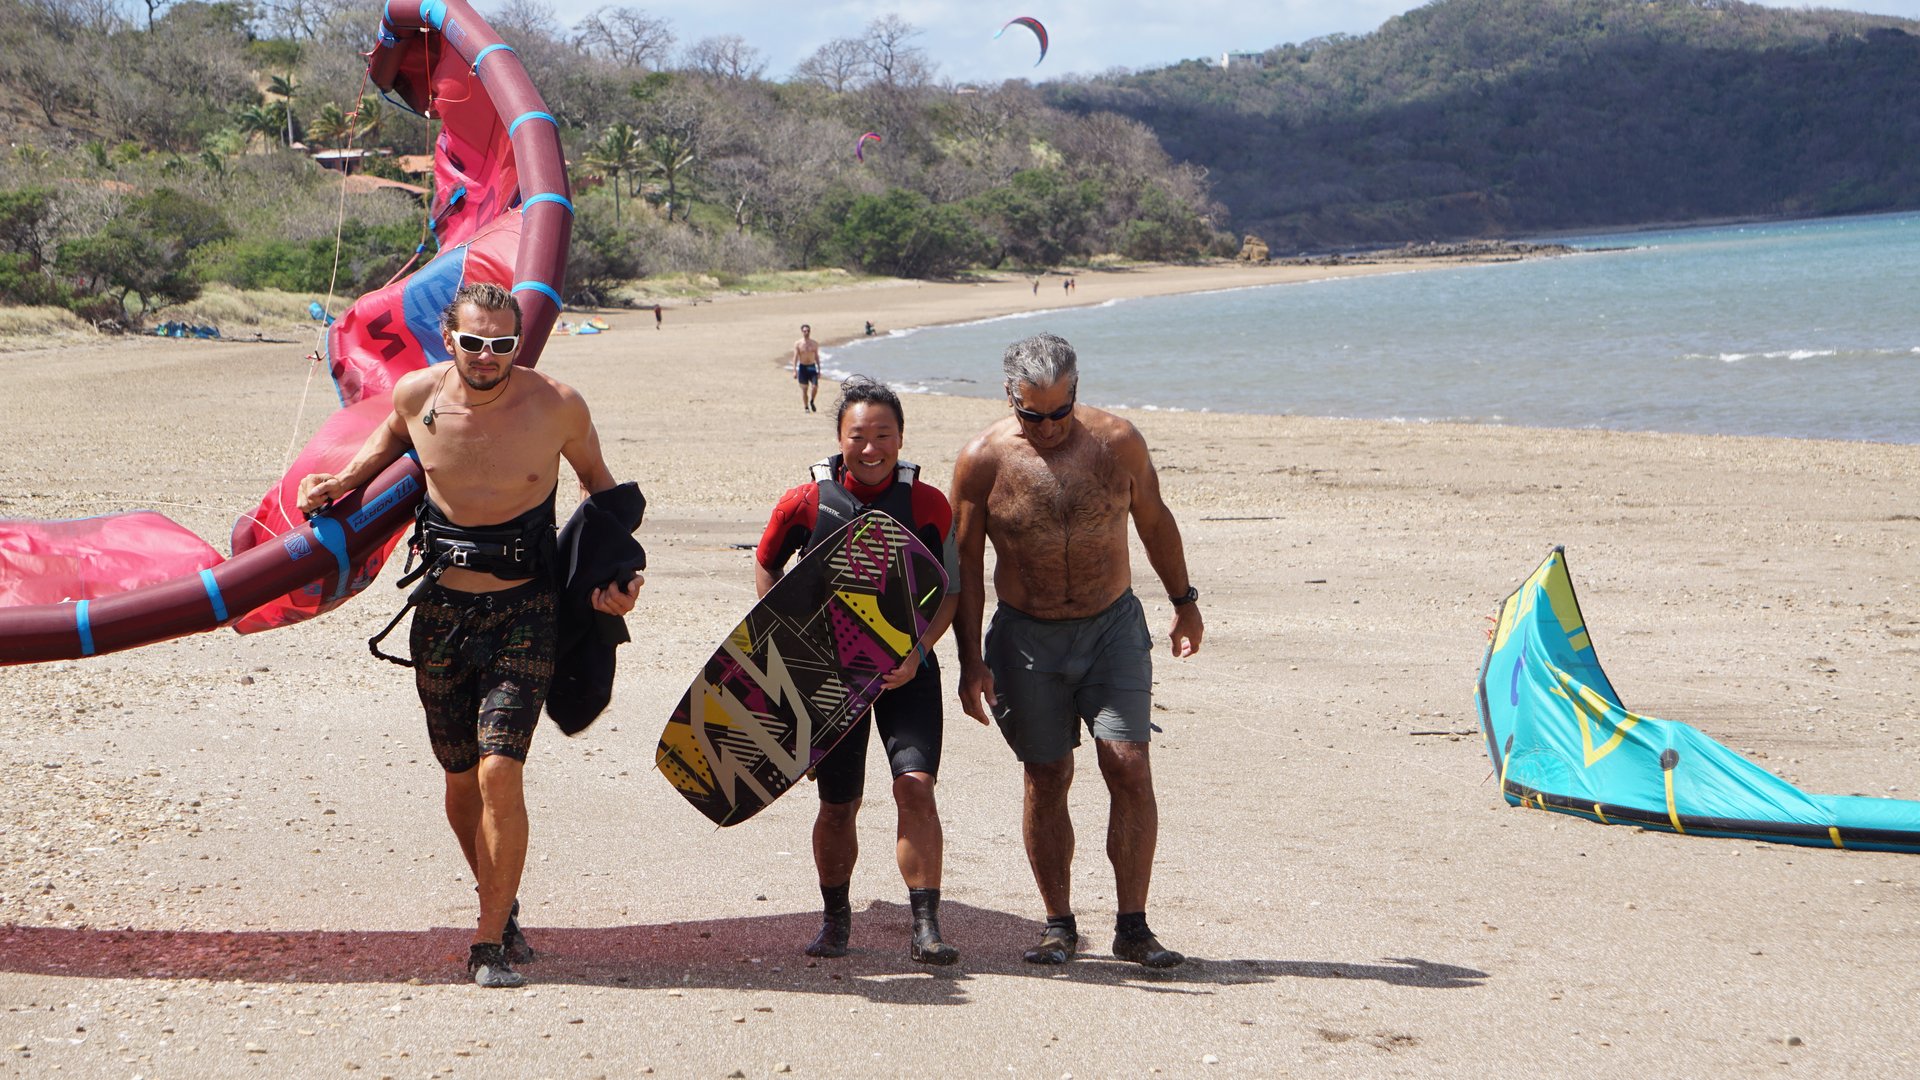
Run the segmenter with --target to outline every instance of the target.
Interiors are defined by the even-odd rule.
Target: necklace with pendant
[[[436,386],[434,397],[428,409],[421,417],[422,424],[431,432],[437,417],[437,405],[441,392],[444,388],[447,377],[444,373]],[[491,397],[484,401],[465,404],[468,412],[499,399],[508,390],[514,365],[509,364],[506,376],[502,380],[500,389]],[[449,370],[453,369],[453,364],[449,363]]]

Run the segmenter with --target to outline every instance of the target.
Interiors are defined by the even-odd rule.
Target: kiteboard
[[[656,767],[692,805],[721,827],[744,822],[794,786],[867,711],[883,689],[880,680],[920,644],[945,594],[946,576],[940,558],[885,512],[871,511],[855,519],[799,560],[726,636],[676,705],[657,746]]]

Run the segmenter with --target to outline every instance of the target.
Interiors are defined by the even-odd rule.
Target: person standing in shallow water
[[[1201,644],[1203,625],[1177,525],[1162,498],[1147,445],[1133,424],[1101,409],[1077,404],[1077,356],[1065,340],[1045,333],[1009,346],[1003,364],[1012,415],[995,423],[962,450],[952,479],[962,586],[955,624],[961,665],[959,691],[963,710],[983,724],[995,720],[1025,771],[1023,838],[1048,919],[1040,943],[1023,954],[1029,964],[1061,964],[1071,958],[1080,942],[1070,896],[1074,835],[1067,801],[1082,724],[1094,735],[1097,762],[1111,797],[1106,847],[1118,885],[1114,957],[1157,968],[1183,963],[1184,956],[1163,946],[1147,925],[1145,910],[1159,826],[1149,758],[1153,640],[1133,589],[1126,524],[1130,517],[1174,609],[1170,638],[1174,657],[1192,656]],[[994,585],[999,604],[983,643],[984,545],[990,539],[996,554]]]
[[[561,459],[576,472],[584,496],[614,488],[587,405],[575,390],[534,369],[513,365],[522,341],[518,301],[497,283],[463,285],[442,315],[443,342],[454,360],[408,373],[394,387],[392,412],[340,474],[309,474],[299,484],[298,503],[309,514],[361,487],[409,450],[416,452],[427,482],[422,527],[426,559],[436,559],[454,543],[470,544],[474,558],[446,569],[424,592],[414,612],[411,652],[433,751],[445,774],[444,811],[475,877],[480,911],[466,966],[476,985],[510,989],[526,982],[513,966],[534,958],[517,918],[517,893],[527,853],[529,827],[523,788],[523,768],[554,670],[556,609],[554,499]],[[627,587],[609,585],[592,593],[595,610],[623,616],[633,607],[643,580],[637,575]]]
[[[918,467],[900,461],[905,416],[898,396],[884,384],[856,375],[844,382],[835,415],[840,452],[812,466],[812,480],[788,491],[777,504],[756,551],[756,588],[762,597],[779,581],[790,558],[811,550],[861,513],[874,508],[887,512],[942,558],[948,575],[948,593],[933,618],[923,646],[882,679],[886,689],[870,709],[813,769],[821,801],[811,837],[824,907],[822,928],[805,953],[819,958],[846,955],[851,925],[850,881],[858,853],[856,818],[862,802],[867,751],[872,730],[878,728],[888,759],[897,814],[895,857],[908,890],[913,919],[909,956],[921,964],[950,965],[960,952],[942,940],[938,920],[944,842],[934,793],[943,735],[943,691],[933,647],[953,620],[959,584],[954,555],[951,507],[942,492],[918,479]]]

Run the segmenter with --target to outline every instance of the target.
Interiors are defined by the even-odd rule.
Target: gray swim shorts
[[[996,720],[1005,738],[1021,762],[1048,763],[1067,755],[1079,745],[1082,722],[1096,739],[1143,743],[1149,741],[1152,685],[1151,638],[1140,601],[1129,589],[1104,611],[1090,617],[1066,620],[1040,620],[1000,603],[986,634],[984,654],[994,680]]]

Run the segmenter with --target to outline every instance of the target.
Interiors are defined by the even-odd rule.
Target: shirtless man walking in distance
[[[819,344],[811,338],[810,325],[800,326],[801,336],[794,344],[790,368],[799,384],[803,408],[807,411],[817,411],[816,401],[819,383]]]
[[[1141,604],[1131,591],[1127,522],[1130,516],[1173,606],[1171,647],[1174,657],[1192,656],[1201,644],[1203,625],[1175,520],[1162,499],[1146,442],[1131,423],[1100,409],[1077,405],[1077,360],[1071,345],[1057,336],[1042,333],[1009,346],[1003,361],[1012,416],[998,421],[965,447],[955,466],[953,489],[961,583],[955,626],[961,663],[959,689],[963,710],[985,725],[992,715],[1026,771],[1022,834],[1048,919],[1040,943],[1023,954],[1027,963],[1060,964],[1071,958],[1080,940],[1070,899],[1074,838],[1067,800],[1083,721],[1095,738],[1097,761],[1111,797],[1106,849],[1116,875],[1118,910],[1113,956],[1154,968],[1175,966],[1185,958],[1157,941],[1144,916],[1159,825],[1149,760],[1152,641]],[[991,539],[996,554],[995,589],[999,603],[983,645],[984,541]]]
[[[478,986],[514,987],[526,981],[511,965],[533,957],[517,922],[517,894],[528,846],[528,821],[522,786],[525,757],[545,699],[554,664],[555,604],[553,505],[560,458],[566,458],[586,495],[615,487],[586,404],[577,392],[535,369],[513,365],[521,340],[518,302],[499,284],[463,285],[441,317],[444,342],[454,361],[410,372],[395,384],[392,412],[340,474],[309,474],[299,485],[299,507],[310,513],[366,484],[409,449],[416,451],[426,482],[425,559],[434,560],[448,537],[482,545],[491,553],[445,570],[416,606],[410,645],[434,754],[445,772],[445,813],[477,882],[480,912],[467,967]],[[633,608],[642,581],[637,575],[625,589],[610,584],[592,595],[596,610],[622,616]]]

